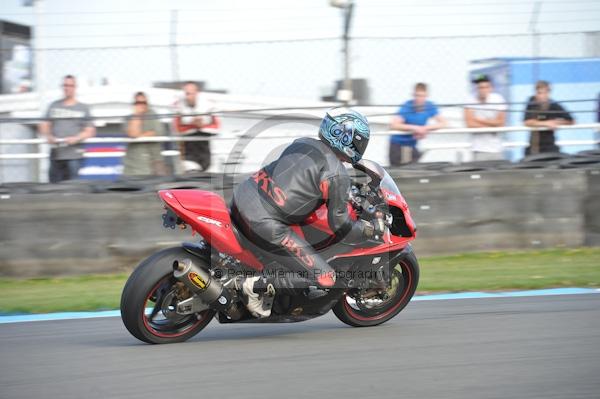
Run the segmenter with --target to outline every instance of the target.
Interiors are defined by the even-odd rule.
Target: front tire
[[[190,257],[190,254],[180,247],[163,250],[142,261],[129,278],[123,290],[120,307],[122,320],[126,328],[133,336],[144,342],[156,344],[182,342],[192,337],[209,324],[215,314],[214,310],[206,310],[197,314],[181,316],[175,313],[173,304],[176,300],[177,285],[178,281],[173,275],[172,265],[174,260]],[[204,263],[200,259],[198,263]]]
[[[343,322],[351,326],[358,327],[365,327],[379,325],[395,317],[411,300],[416,290],[418,283],[420,270],[417,259],[410,246],[403,256],[392,265],[390,276],[390,286],[387,293],[390,297],[386,300],[382,300],[381,303],[370,306],[366,306],[358,291],[349,291],[340,299],[333,309],[334,314]]]

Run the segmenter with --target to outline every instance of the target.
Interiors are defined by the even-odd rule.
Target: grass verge
[[[487,291],[523,289],[535,289],[555,287],[600,287],[600,248],[583,248],[579,249],[559,249],[521,252],[494,252],[467,254],[439,257],[425,257],[420,259],[421,275],[418,292]],[[0,279],[0,313],[42,313],[62,311],[82,311],[118,308],[122,289],[128,276],[124,274],[18,280],[5,278]]]

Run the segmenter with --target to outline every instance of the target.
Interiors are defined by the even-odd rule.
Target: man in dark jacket
[[[318,140],[307,138],[298,139],[285,149],[278,159],[261,169],[235,189],[233,198],[232,217],[241,231],[248,240],[277,257],[277,261],[290,271],[300,273],[312,288],[319,290],[335,286],[335,273],[323,258],[317,254],[310,244],[291,229],[290,225],[301,223],[320,206],[326,203],[328,211],[328,222],[338,241],[356,243],[376,234],[374,224],[364,221],[353,221],[349,216],[347,206],[348,194],[351,184],[350,178],[342,162],[356,163],[360,160],[368,144],[370,133],[368,122],[364,116],[353,110],[342,108],[329,111],[321,123]],[[286,275],[267,279],[263,277],[246,278],[241,287],[248,300],[248,310],[257,317],[268,317],[271,309],[264,309],[262,298],[259,294],[267,288],[284,292],[295,289],[295,280]]]
[[[542,127],[547,129],[531,132],[530,145],[526,150],[525,154],[528,155],[549,152],[559,152],[559,148],[555,143],[555,137],[554,130],[560,126],[565,125],[572,125],[574,120],[570,113],[558,103],[554,101],[550,98],[550,84],[545,81],[538,81],[535,86],[536,92],[535,96],[531,97],[527,105],[524,118],[524,125],[531,127]]]

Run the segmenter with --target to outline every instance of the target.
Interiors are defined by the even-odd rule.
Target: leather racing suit
[[[335,240],[347,243],[356,243],[364,240],[366,224],[349,218],[347,203],[351,180],[341,160],[328,146],[319,140],[308,138],[301,138],[296,140],[284,150],[280,157],[260,170],[236,187],[233,195],[232,218],[242,233],[248,240],[277,257],[277,261],[290,271],[299,272],[318,287],[332,287],[336,281],[334,271],[306,240],[291,230],[290,225],[301,223],[325,202],[328,210],[328,222],[331,229],[335,234]]]

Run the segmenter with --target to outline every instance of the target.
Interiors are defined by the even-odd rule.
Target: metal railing
[[[235,134],[215,133],[214,136],[203,137],[193,136],[162,136],[137,138],[119,137],[96,137],[84,140],[81,144],[118,144],[141,143],[185,142],[194,141],[227,141],[244,139],[248,137],[243,133]],[[432,131],[429,135],[454,134],[505,133],[531,131],[543,131],[548,129],[536,127],[518,126],[510,126],[506,127],[480,128],[448,128]],[[431,149],[467,149],[473,146],[471,142],[457,142],[441,145],[428,144],[426,139],[422,147],[424,150]],[[48,144],[47,140],[42,138],[32,139],[0,139],[0,145],[21,145],[25,144],[36,145]],[[0,159],[40,159],[49,158],[49,153],[32,153],[0,154]],[[600,123],[583,124],[559,126],[554,130],[570,130],[593,129],[600,130]],[[600,144],[600,140],[563,140],[556,143],[560,146],[592,145]],[[117,151],[105,153],[85,153],[85,157],[93,158],[123,156],[126,151]],[[410,132],[384,131],[372,132],[372,137],[382,137],[396,135],[410,135]],[[287,135],[266,135],[251,138],[257,140],[285,139],[291,137]],[[525,147],[530,144],[526,142],[509,142],[502,145],[507,148],[514,148]],[[163,155],[169,156],[178,155],[179,151],[163,151]]]
[[[287,139],[293,136],[287,135],[275,134],[250,137],[243,133],[219,133],[213,132],[215,136],[163,136],[138,138],[118,137],[96,137],[84,140],[82,144],[116,144],[125,145],[131,143],[156,143],[202,141],[224,142],[248,139],[257,140]],[[497,133],[504,134],[514,132],[539,131],[548,130],[543,128],[535,128],[524,126],[509,126],[507,127],[481,128],[447,128],[434,131],[430,135],[474,134],[489,133]],[[473,144],[469,141],[445,143],[432,143],[425,139],[420,149],[424,151],[433,150],[470,150]],[[40,163],[49,158],[49,153],[45,151],[40,152],[0,154],[0,160],[35,160]],[[48,145],[47,140],[42,138],[32,139],[0,139],[0,146],[23,145]],[[86,158],[107,158],[122,157],[126,154],[126,150],[104,152],[87,152],[82,155]],[[587,146],[600,144],[600,140],[596,139],[589,140],[560,140],[555,143],[559,146]],[[583,124],[559,126],[554,130],[574,130],[589,129],[600,130],[600,123]],[[372,137],[383,137],[395,135],[408,135],[412,133],[392,131],[372,131]],[[503,142],[503,148],[526,148],[530,143],[523,141]],[[166,157],[179,157],[181,153],[177,150],[163,150],[162,155]]]

